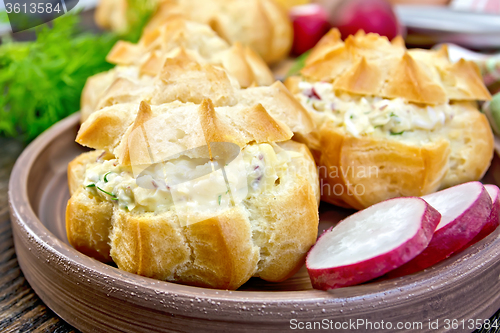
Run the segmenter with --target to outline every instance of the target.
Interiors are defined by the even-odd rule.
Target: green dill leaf
[[[105,183],[107,183],[108,182],[107,177],[110,173],[113,173],[110,171],[106,173],[103,178]]]
[[[115,198],[117,197],[113,194],[104,190],[97,186],[96,186],[98,190],[99,190]]]
[[[295,76],[293,75],[298,75],[301,70],[305,67],[306,61],[310,53],[310,51],[308,51],[297,57],[294,63],[291,67],[286,75],[286,77]]]
[[[402,135],[405,131],[398,132],[394,132],[390,131],[390,135]]]
[[[3,38],[0,47],[0,136],[20,137],[26,142],[31,140],[59,120],[66,117],[80,108],[80,95],[88,77],[103,71],[109,70],[113,66],[105,61],[105,57],[117,40],[117,36],[110,33],[99,35],[80,31],[78,15],[68,14],[54,20],[51,29],[47,24],[34,28],[37,36],[36,41],[22,42],[14,41],[10,38]]]
[[[221,202],[221,199],[222,195],[219,195],[218,198],[218,203],[220,206]]]
[[[0,11],[0,23],[5,23],[9,24],[10,21],[9,20],[8,15],[6,11]]]
[[[390,115],[390,117],[397,117],[397,115],[393,112],[391,112]]]
[[[120,36],[121,38],[129,41],[134,42],[138,41],[142,33],[144,26],[146,25],[154,11],[158,8],[158,0],[127,0],[127,10],[126,14],[127,18],[128,26],[127,30]]]
[[[88,188],[94,187],[97,185],[93,184],[90,184],[85,186]]]

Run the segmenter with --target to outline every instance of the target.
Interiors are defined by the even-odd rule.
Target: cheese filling
[[[379,132],[389,135],[401,135],[407,131],[422,130],[432,130],[441,128],[453,119],[455,110],[448,104],[433,106],[421,106],[407,102],[400,98],[390,99],[366,96],[362,97],[348,94],[334,92],[332,83],[323,82],[311,83],[302,81],[298,84],[300,92],[298,96],[302,105],[304,105],[319,125],[328,120],[332,120],[335,126],[342,127],[353,136],[359,136]]]
[[[169,210],[174,206],[175,196],[182,196],[181,200],[196,206],[211,205],[219,206],[229,200],[230,195],[224,180],[213,171],[220,169],[216,162],[201,158],[190,158],[183,156],[177,159],[162,163],[155,164],[136,178],[134,178],[131,166],[120,165],[117,159],[96,162],[87,166],[83,186],[94,196],[117,203],[119,208],[130,211],[147,212],[157,212]],[[225,167],[226,175],[234,196],[240,195],[240,201],[252,196],[256,196],[273,188],[277,184],[277,180],[287,172],[292,159],[299,156],[303,157],[299,153],[287,151],[274,144],[252,144],[243,148],[240,153],[241,158],[237,158]],[[241,176],[246,187],[245,191],[237,191],[232,184],[238,184]],[[242,167],[236,168],[231,166],[235,163],[242,163]],[[197,180],[189,185],[191,180]]]

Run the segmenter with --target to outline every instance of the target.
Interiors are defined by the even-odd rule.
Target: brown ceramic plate
[[[64,215],[66,203],[69,197],[66,181],[66,164],[84,150],[74,140],[78,126],[79,114],[75,114],[57,124],[33,142],[19,158],[11,176],[9,194],[14,240],[19,263],[29,283],[45,303],[66,321],[85,332],[248,331],[282,331],[315,322],[323,327],[353,329],[352,324],[366,320],[389,331],[398,328],[398,322],[407,325],[405,331],[437,331],[428,326],[438,320],[439,331],[473,331],[472,320],[487,319],[500,308],[500,242],[498,230],[474,246],[423,272],[393,280],[380,280],[358,286],[340,289],[329,292],[312,290],[305,268],[284,283],[268,283],[254,278],[236,291],[214,290],[163,282],[135,275],[101,263],[74,250],[66,240]],[[322,205],[320,229],[323,230],[351,212],[327,205]],[[500,163],[496,156],[487,177],[495,182],[494,176],[500,177]],[[456,320],[460,325],[454,329],[445,320]],[[356,328],[366,332],[371,327],[364,324]]]

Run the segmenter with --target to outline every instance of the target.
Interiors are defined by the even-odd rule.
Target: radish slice
[[[307,255],[306,264],[313,288],[325,290],[349,286],[365,282],[380,276],[391,270],[400,266],[409,261],[426,248],[441,217],[439,213],[422,199],[413,197],[391,199],[372,206],[350,216],[342,221],[336,226],[324,232]]]
[[[484,186],[490,197],[492,202],[492,207],[490,215],[488,220],[479,233],[479,234],[463,248],[464,249],[476,243],[484,238],[494,231],[500,224],[500,215],[499,217],[500,209],[500,189],[495,185],[488,184]]]
[[[477,235],[488,221],[492,206],[491,199],[483,185],[478,182],[471,182],[459,185],[428,195],[421,197],[440,212],[442,216],[441,221],[435,231],[431,241],[426,249],[422,253],[406,264],[388,274],[388,277],[392,278],[414,273],[429,267],[445,259],[455,252],[461,249]]]

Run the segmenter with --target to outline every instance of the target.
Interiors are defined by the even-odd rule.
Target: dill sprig
[[[305,67],[306,61],[311,51],[307,51],[295,59],[294,63],[292,65],[286,75],[286,77],[294,76],[295,75],[299,75],[301,70]]]
[[[28,42],[16,42],[8,38],[4,38],[0,47],[0,119],[0,135],[16,137],[20,137],[25,141],[30,141],[57,121],[79,110],[81,92],[88,76],[110,69],[113,66],[105,61],[105,57],[118,38],[111,34],[96,35],[80,32],[78,28],[78,16],[69,14],[54,20],[52,29],[46,25],[36,28],[37,40]]]
[[[128,0],[127,12],[126,13],[128,24],[128,28],[125,34],[122,38],[129,40],[133,42],[138,40],[142,33],[143,28],[147,23],[151,17],[152,13],[157,9],[159,0]]]
[[[113,33],[96,34],[82,31],[79,26],[79,15],[70,13],[62,16],[49,23],[35,28],[36,41],[22,42],[13,41],[10,36],[3,38],[0,47],[0,136],[18,137],[25,142],[29,142],[56,122],[79,110],[81,93],[87,78],[95,74],[111,69],[114,66],[106,62],[105,57],[117,40],[123,39],[133,42],[137,41],[154,8],[150,1],[138,0],[130,0],[128,14],[131,18],[127,34],[119,36]]]
[[[106,173],[103,178],[104,182],[107,183],[108,181],[107,176],[111,173],[113,172],[111,171],[110,171]]]

